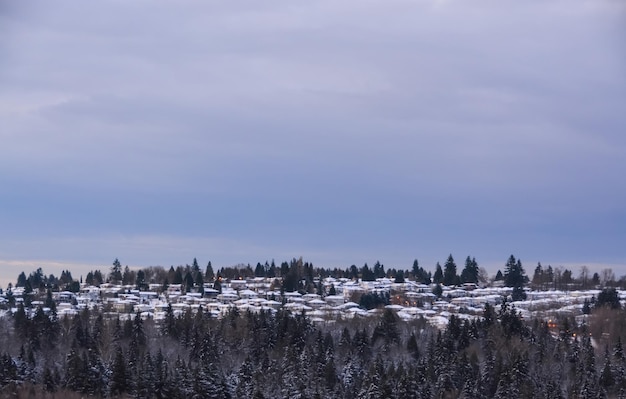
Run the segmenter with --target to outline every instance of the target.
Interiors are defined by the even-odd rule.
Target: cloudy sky
[[[339,267],[380,261],[388,267],[409,267],[415,257],[429,270],[452,253],[460,263],[469,254],[493,272],[513,253],[531,274],[536,262],[576,268],[582,264],[613,267],[619,277],[626,272],[626,8],[620,0],[487,0],[135,1],[0,1],[0,281],[14,280],[19,272],[41,266],[48,274],[68,267],[76,276],[96,266],[107,271],[114,257],[131,266],[170,265],[212,261],[217,267],[275,259],[281,261],[301,256],[319,266]]]

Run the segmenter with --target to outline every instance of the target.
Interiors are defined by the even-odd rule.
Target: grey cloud
[[[623,108],[626,103],[623,53],[616,33],[621,22],[615,2],[555,1],[500,2],[416,1],[326,1],[295,3],[287,1],[251,2],[96,2],[64,1],[20,6],[1,16],[5,31],[10,33],[0,44],[7,61],[0,64],[0,114],[1,120],[0,177],[25,196],[28,190],[21,183],[60,185],[68,189],[68,205],[74,189],[87,202],[111,191],[127,198],[130,207],[141,208],[139,196],[149,194],[156,214],[188,206],[200,215],[175,210],[169,211],[188,223],[218,221],[235,230],[276,228],[277,236],[291,229],[290,219],[315,232],[301,240],[324,241],[318,234],[332,230],[333,224],[346,223],[332,234],[369,240],[425,241],[432,247],[447,236],[434,225],[456,226],[465,233],[476,223],[493,235],[508,225],[520,224],[529,231],[554,230],[553,222],[580,228],[577,213],[601,214],[597,219],[622,209],[626,191],[620,176],[626,157]],[[145,224],[151,215],[104,203],[106,215],[135,216]],[[157,229],[178,229],[173,215]],[[174,194],[200,198],[192,204],[176,199]],[[598,194],[609,190],[612,195],[598,200]],[[368,232],[368,223],[383,233]]]

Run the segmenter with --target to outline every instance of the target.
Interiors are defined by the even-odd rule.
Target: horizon
[[[8,262],[0,260],[0,270],[5,270],[4,266],[10,266],[15,272],[15,276],[10,276],[6,273],[0,273],[0,289],[5,290],[10,282],[14,287],[19,273],[24,272],[27,276],[41,267],[45,276],[52,274],[58,278],[65,269],[71,272],[74,279],[78,281],[91,271],[100,270],[105,276],[109,274],[113,261],[108,265],[98,265],[34,261]],[[568,264],[545,262],[539,261],[544,269],[548,267],[567,269],[572,271],[572,277],[578,278],[581,267],[586,266],[591,274],[596,272],[600,274],[603,269],[612,269],[615,274],[616,281],[622,277],[626,277],[626,273],[619,270],[625,270],[624,265],[608,264]],[[366,263],[371,267],[378,261],[384,266],[385,270],[391,269],[411,271],[413,261],[409,262],[408,266],[387,264],[382,260],[367,261],[360,264],[352,263],[342,266],[323,266],[303,257],[303,261],[311,263],[317,268],[332,269],[337,268],[343,270],[347,269],[353,264],[360,268]],[[197,260],[203,274],[209,261],[210,261],[215,272],[224,267],[250,266],[254,269],[258,262],[264,265],[265,261],[230,263],[219,264],[210,260],[204,262]],[[174,268],[192,264],[193,258],[188,262],[166,265],[127,265],[120,259],[123,268],[127,266],[132,270],[137,270],[152,267]],[[500,265],[493,263],[486,265],[481,264],[477,259],[478,266],[486,270],[490,279],[494,278],[498,270],[504,271],[506,260]],[[526,276],[532,280],[534,270],[537,265],[537,261],[529,267],[523,259],[518,258],[522,263]],[[447,256],[439,260],[430,267],[418,261],[420,266],[428,272],[434,273],[438,261],[443,268]],[[466,256],[461,259],[454,257],[458,274],[463,269]],[[269,264],[274,260],[277,266],[282,262],[290,262],[294,257],[287,259],[268,259]],[[21,266],[24,269],[16,269]]]

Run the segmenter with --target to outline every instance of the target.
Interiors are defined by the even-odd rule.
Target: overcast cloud
[[[168,265],[211,260],[219,266],[301,256],[320,266],[341,267],[379,260],[387,266],[408,268],[415,257],[431,270],[451,252],[460,261],[469,254],[494,270],[512,253],[523,260],[529,273],[537,261],[565,265],[610,264],[626,275],[626,133],[626,9],[621,1],[428,1],[410,0],[246,1],[54,1],[15,2],[0,0],[0,267],[0,278],[16,278],[19,265],[39,264],[53,272],[65,265],[108,268],[115,256],[127,265]]]

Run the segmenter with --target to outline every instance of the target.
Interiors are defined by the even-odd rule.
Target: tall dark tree
[[[268,268],[267,269],[267,277],[271,278],[275,278],[277,273],[277,268],[274,260],[272,260],[272,261]]]
[[[416,258],[413,262],[412,268],[411,271],[412,277],[417,281],[419,280],[418,276],[420,276],[421,272],[421,268],[417,259]]]
[[[541,264],[542,263],[538,263],[538,264],[534,271],[533,276],[531,281],[534,286],[539,287],[543,284],[544,280],[544,275],[545,273]]]
[[[254,275],[255,273],[255,277],[264,277],[266,273],[266,270],[264,266],[259,262],[258,262],[255,268]]]
[[[436,269],[432,279],[434,284],[439,284],[443,282],[443,271],[441,266],[439,262],[437,262],[436,267]]]
[[[93,284],[97,286],[101,285],[104,281],[104,279],[101,271],[99,270],[95,270],[93,273]]]
[[[385,277],[385,272],[384,267],[378,260],[374,265],[373,271],[375,278],[381,278]]]
[[[191,272],[189,272],[185,274],[184,283],[186,292],[192,292],[192,290],[194,286],[195,283],[194,278]]]
[[[137,290],[144,290],[148,287],[145,281],[145,272],[142,270],[138,270],[136,276],[135,285]]]
[[[431,282],[431,277],[430,273],[420,266],[417,259],[415,259],[413,263],[412,270],[411,272],[416,282],[424,284],[430,284]]]
[[[183,280],[182,267],[181,268],[180,266],[176,268],[173,280],[173,284],[183,284]]]
[[[111,395],[115,396],[120,395],[126,392],[129,386],[128,376],[127,371],[127,364],[122,349],[118,346],[115,351],[115,356],[111,368],[110,386],[109,388]]]
[[[117,257],[114,261],[110,271],[109,280],[113,283],[120,283],[122,280],[122,267],[120,262]]]
[[[527,279],[520,259],[516,260],[512,254],[505,265],[504,280],[504,285],[513,288],[512,297],[513,302],[526,299],[526,295],[523,289]]]
[[[50,289],[48,289],[46,293],[46,299],[43,305],[51,310],[51,312],[56,312],[56,304],[54,300],[53,301],[52,293]]]
[[[94,283],[93,271],[89,271],[91,272],[88,272],[85,278],[85,283],[90,286],[95,284]]]
[[[206,270],[204,275],[205,281],[206,282],[211,282],[215,279],[215,275],[211,262],[209,261],[206,267]]]
[[[126,264],[122,277],[122,284],[125,285],[130,285],[134,283],[134,274]]]
[[[26,283],[27,279],[25,272],[22,271],[18,276],[17,281],[15,286],[18,287],[24,287]]]
[[[458,284],[457,267],[451,254],[450,254],[446,261],[444,265],[443,275],[443,279],[442,283],[447,286],[450,286]]]
[[[215,281],[213,285],[213,289],[217,290],[220,293],[222,293],[222,288],[221,277],[217,276],[219,277],[215,279]]]
[[[479,268],[475,258],[471,258],[468,256],[465,262],[465,266],[461,273],[461,282],[464,283],[474,283],[474,284],[478,283]]]
[[[381,318],[378,324],[375,328],[373,332],[372,343],[375,343],[377,339],[381,338],[386,346],[394,343],[398,343],[400,338],[399,331],[397,326],[398,322],[398,318],[394,312],[390,309],[385,309]]]
[[[366,263],[365,263],[363,267],[361,269],[361,279],[364,281],[375,281],[376,277],[376,276]]]
[[[442,296],[443,292],[443,288],[442,288],[440,283],[436,283],[435,287],[433,289],[433,294],[438,298],[440,298]]]
[[[619,298],[619,294],[615,288],[611,287],[612,288],[606,288],[601,291],[598,295],[598,297],[595,303],[595,308],[605,307],[609,307],[612,309],[618,309],[621,307]]]
[[[356,265],[351,265],[349,269],[349,274],[350,278],[354,280],[358,280],[359,276],[359,270]]]
[[[194,256],[193,262],[192,260],[192,265],[191,270],[193,275],[194,275],[200,271],[199,265],[197,260]]]
[[[195,285],[197,289],[197,292],[203,295],[204,295],[204,277],[202,271],[199,271],[196,275]]]

